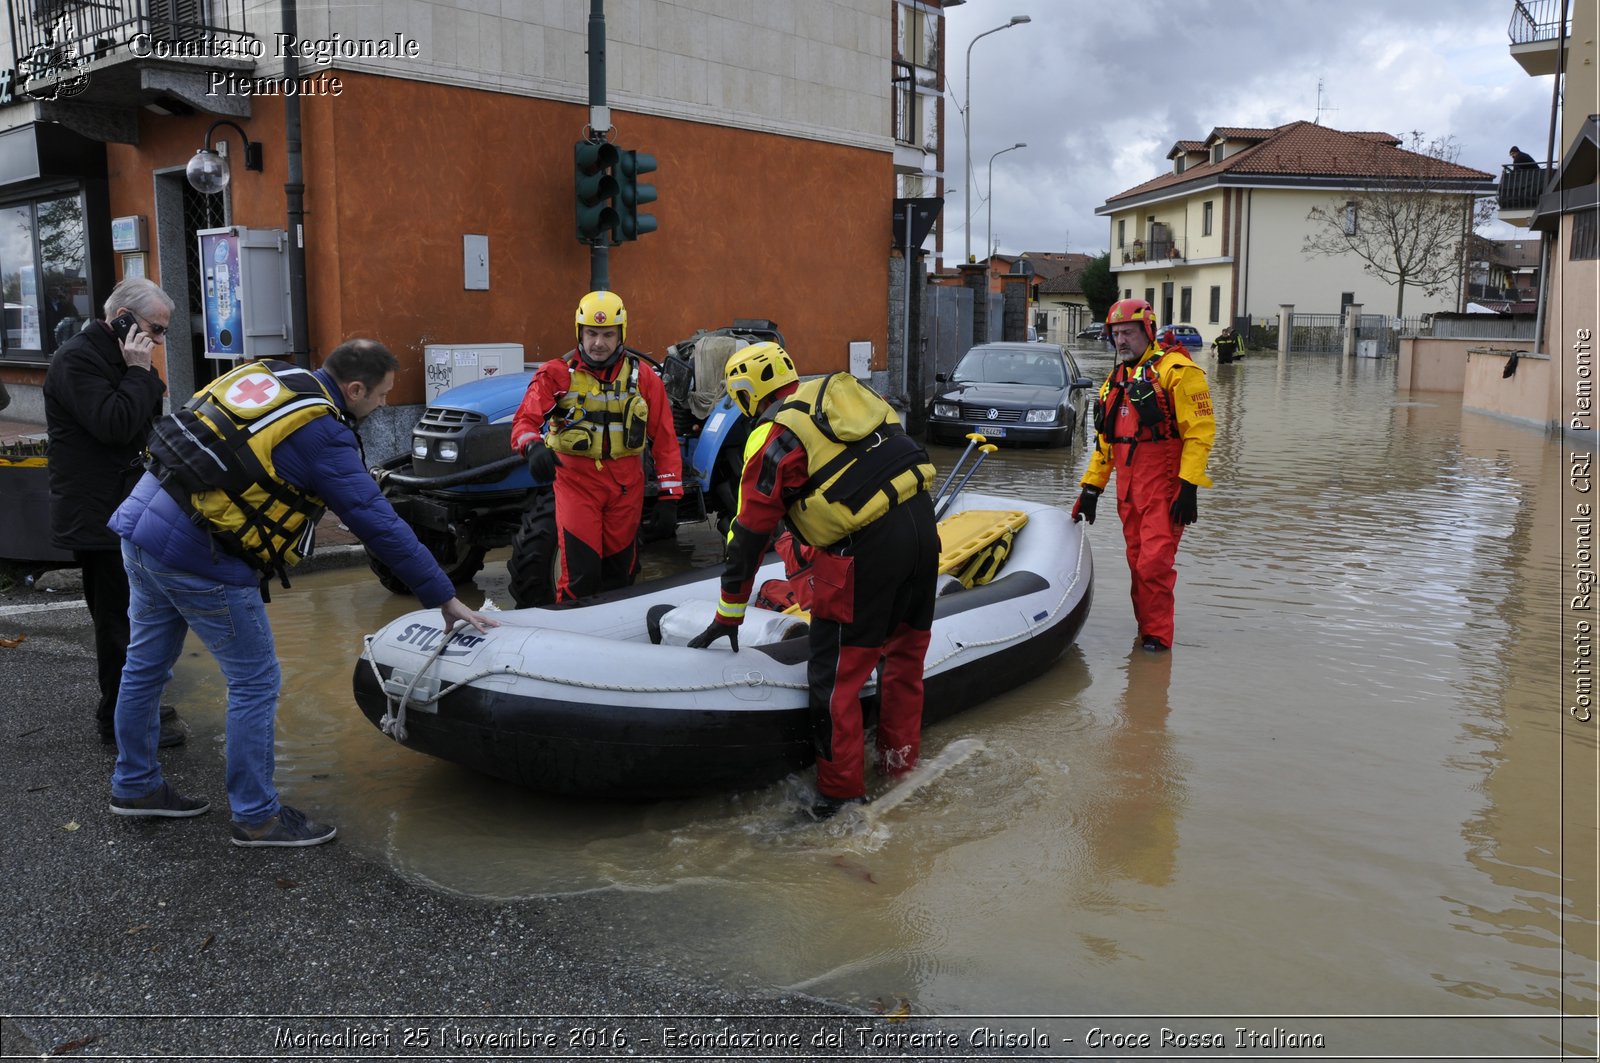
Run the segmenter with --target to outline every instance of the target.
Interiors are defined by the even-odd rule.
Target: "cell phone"
[[[126,342],[128,335],[137,325],[136,317],[130,312],[124,312],[112,320],[110,324],[119,342]]]

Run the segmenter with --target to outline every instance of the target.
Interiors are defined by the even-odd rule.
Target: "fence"
[[[1385,315],[1363,314],[1357,323],[1356,339],[1358,351],[1365,354],[1388,355],[1398,354],[1400,338],[1405,335],[1429,334],[1427,320],[1419,317],[1398,318]],[[1295,353],[1342,353],[1345,342],[1344,316],[1340,314],[1307,314],[1295,313],[1292,319],[1288,351]],[[1240,320],[1238,326],[1250,350],[1274,350],[1278,348],[1279,322],[1274,318]]]
[[[1293,314],[1289,346],[1291,352],[1337,352],[1343,349],[1343,330],[1341,314]]]
[[[1438,316],[1432,321],[1430,333],[1433,337],[1446,338],[1529,340],[1535,339],[1536,316],[1532,315],[1516,315],[1508,318],[1490,314]]]

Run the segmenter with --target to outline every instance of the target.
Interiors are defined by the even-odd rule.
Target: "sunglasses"
[[[165,335],[169,330],[169,326],[165,325],[155,325],[139,317],[139,323],[142,329],[154,339],[158,339]]]

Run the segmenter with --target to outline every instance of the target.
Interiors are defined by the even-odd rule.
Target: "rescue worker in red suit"
[[[817,800],[810,811],[820,820],[865,799],[864,730],[860,690],[882,662],[875,762],[879,772],[894,778],[914,768],[920,751],[924,662],[934,610],[939,543],[930,490],[934,469],[922,447],[907,435],[891,407],[847,372],[800,383],[792,359],[780,345],[757,343],[735,354],[726,366],[727,390],[743,412],[757,420],[745,447],[738,511],[729,531],[719,603],[714,621],[688,644],[700,649],[725,636],[737,652],[738,630],[769,543],[784,519],[808,551],[809,565],[804,574],[811,607],[809,697],[817,764]]]
[[[1143,300],[1125,299],[1112,305],[1107,320],[1118,361],[1102,387],[1095,405],[1096,447],[1081,482],[1082,490],[1072,510],[1073,520],[1094,522],[1098,498],[1116,469],[1118,514],[1121,518],[1131,576],[1131,598],[1143,650],[1167,652],[1174,640],[1175,558],[1183,528],[1197,520],[1197,488],[1212,485],[1205,471],[1215,434],[1214,414],[1205,375],[1180,345],[1158,346],[1153,308]]]
[[[597,290],[582,297],[575,317],[578,348],[539,367],[513,419],[512,448],[524,455],[535,480],[553,483],[561,562],[556,599],[563,603],[631,584],[637,569],[637,541],[645,493],[644,452],[647,442],[652,452],[664,519],[675,521],[677,504],[682,495],[681,460],[668,398],[658,374],[634,351],[624,348],[627,320],[625,305],[615,293]]]

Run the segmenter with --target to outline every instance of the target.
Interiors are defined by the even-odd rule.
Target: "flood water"
[[[387,594],[361,569],[306,575],[270,605],[285,671],[277,780],[289,799],[340,825],[340,840],[435,888],[485,898],[534,898],[602,890],[614,908],[613,937],[640,959],[749,991],[810,994],[869,1010],[905,999],[917,1015],[1011,1016],[1010,1026],[1058,1025],[1089,1056],[1086,1028],[1233,1034],[1236,1027],[1323,1033],[1326,1047],[1307,1056],[1548,1057],[1596,1052],[1595,725],[1575,725],[1561,700],[1565,449],[1539,432],[1461,409],[1458,395],[1395,393],[1393,361],[1268,355],[1208,369],[1220,427],[1197,523],[1186,532],[1179,557],[1177,644],[1169,656],[1138,651],[1115,506],[1103,505],[1092,533],[1097,583],[1092,611],[1078,642],[1048,675],[929,730],[925,755],[955,763],[892,810],[817,827],[797,821],[800,781],[752,795],[643,805],[609,805],[545,798],[394,746],[353,707],[349,680],[362,635],[415,605]],[[1071,504],[1086,456],[1075,451],[1000,451],[977,472],[973,489]],[[182,660],[175,693],[200,737],[221,741],[221,682],[204,654]],[[687,533],[652,558],[656,568],[716,558],[712,537]],[[1109,356],[1079,353],[1098,381]],[[934,448],[942,470],[958,452]],[[492,590],[502,562],[479,578]]]

